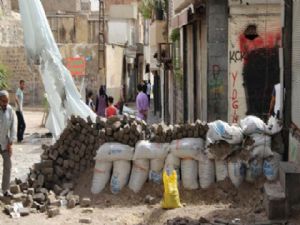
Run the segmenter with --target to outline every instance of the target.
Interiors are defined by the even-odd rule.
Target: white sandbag
[[[184,139],[175,140],[171,142],[170,147],[171,153],[175,156],[179,158],[196,158],[200,151],[204,149],[204,140],[200,138],[182,138]]]
[[[268,134],[268,129],[266,124],[259,118],[255,116],[248,116],[246,117],[240,121],[240,125],[242,129],[242,131],[245,135],[249,135],[255,133],[264,133]]]
[[[246,170],[245,166],[241,160],[239,160],[232,162],[228,162],[228,171],[229,177],[234,186],[238,188],[241,184],[243,181],[245,177]]]
[[[275,152],[274,151],[274,155],[268,159],[265,159],[264,161],[263,168],[263,172],[265,176],[269,181],[273,181],[277,179],[279,170],[279,167],[281,159],[281,155]]]
[[[95,165],[93,178],[92,183],[91,191],[93,194],[97,194],[101,192],[104,189],[110,178],[112,166],[112,162],[102,161],[97,160]]]
[[[196,160],[190,159],[181,159],[181,175],[183,187],[188,190],[194,190],[199,188],[198,177],[198,163]]]
[[[282,121],[277,119],[273,116],[271,116],[268,121],[267,126],[270,133],[272,135],[279,133],[282,129],[283,127],[283,125]]]
[[[250,135],[249,135],[253,140],[254,142],[253,147],[260,146],[260,145],[267,146],[271,147],[271,136],[264,134],[255,133]]]
[[[231,139],[226,139],[225,141],[230,144],[238,144],[242,143],[243,139],[244,138],[243,133],[241,128],[235,125],[232,125],[231,128]]]
[[[179,182],[181,178],[180,169],[180,159],[172,154],[171,153],[169,154],[168,155],[165,161],[165,163],[164,170],[167,171],[168,174],[171,174],[173,170],[175,170],[177,174],[177,178]]]
[[[131,162],[126,160],[118,160],[113,162],[113,171],[110,184],[111,190],[112,193],[115,194],[119,193],[122,189],[128,182],[130,174],[131,168]]]
[[[261,159],[253,159],[249,164],[246,170],[246,181],[250,182],[254,182],[257,178],[261,176],[263,172],[263,160]]]
[[[146,140],[142,140],[137,143],[135,147],[135,151],[134,155],[133,160],[140,159],[165,159],[169,151],[169,143],[152,143]]]
[[[259,158],[261,159],[266,158],[274,155],[273,154],[273,153],[270,147],[271,146],[259,145],[261,146],[254,147],[250,154],[251,154],[251,158]]]
[[[138,160],[134,160],[133,162],[131,174],[129,184],[129,188],[136,193],[140,191],[142,188],[142,187],[147,180],[149,172],[149,168],[150,164],[148,159],[140,159]]]
[[[206,189],[210,187],[215,181],[215,165],[213,160],[209,159],[208,158],[207,156],[203,155],[200,156],[198,160],[199,160],[198,167],[199,171],[199,179],[201,188]]]
[[[225,180],[228,176],[228,164],[226,160],[216,160],[215,163],[216,179],[217,181],[221,181]]]
[[[243,140],[243,134],[241,128],[237,126],[233,125],[231,126],[227,123],[223,121],[219,120],[213,122],[208,124],[209,128],[208,132],[207,133],[207,141],[206,145],[213,144],[217,141],[219,141],[223,140],[231,144],[238,144],[242,142]]]
[[[132,160],[134,152],[134,148],[130,147],[130,146],[118,143],[113,142],[111,143],[106,143],[101,146],[97,152],[96,159],[98,160],[107,161],[126,160]]]
[[[162,182],[162,174],[164,166],[164,159],[151,159],[150,161],[150,165],[149,180],[155,182],[153,183],[161,184]]]

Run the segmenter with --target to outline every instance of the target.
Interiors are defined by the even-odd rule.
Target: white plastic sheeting
[[[97,115],[82,101],[80,94],[77,89],[70,73],[65,67],[62,62],[62,58],[50,28],[41,2],[36,0],[19,0],[19,4],[24,34],[25,47],[27,52],[27,56],[30,61],[40,62],[40,69],[45,89],[48,96],[48,100],[50,107],[50,112],[46,126],[53,134],[57,139],[65,127],[68,118],[72,115],[79,116],[86,119],[89,115],[94,122]]]

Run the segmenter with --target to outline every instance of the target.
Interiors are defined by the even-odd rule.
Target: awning
[[[187,24],[188,24],[188,15],[189,7],[186,8],[180,13],[174,16],[172,19],[171,25],[172,29],[178,28],[183,26]]]

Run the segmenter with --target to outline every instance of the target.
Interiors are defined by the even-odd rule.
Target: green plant
[[[173,29],[170,35],[170,38],[173,43],[179,40],[180,38],[180,29],[178,28],[174,28],[176,29]]]
[[[8,76],[9,75],[7,70],[4,65],[0,64],[0,90],[3,89],[7,89],[8,85],[8,80],[7,82]]]
[[[139,10],[142,15],[145,19],[151,19],[152,17],[152,12],[154,8],[154,0],[142,0],[139,6]]]

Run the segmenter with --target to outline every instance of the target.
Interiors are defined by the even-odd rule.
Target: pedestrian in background
[[[98,116],[105,117],[105,109],[107,108],[108,104],[108,98],[106,94],[106,92],[104,86],[102,85],[99,90],[99,92],[97,96],[96,103],[96,112]]]
[[[138,94],[136,98],[136,104],[137,114],[137,118],[141,119],[146,121],[147,119],[148,112],[149,106],[148,98],[146,94],[143,91],[143,87],[140,83],[137,87],[139,93]]]
[[[148,80],[147,85],[147,92],[146,93],[148,97],[149,105],[149,109],[150,107],[150,101],[151,97],[150,99],[151,95],[151,93],[152,87],[151,89],[151,84],[150,80]]]
[[[15,102],[16,104],[16,113],[18,122],[17,129],[17,140],[19,143],[23,141],[24,131],[25,133],[26,126],[23,113],[23,109],[24,95],[25,82],[24,80],[20,80],[19,85],[19,87],[16,92]]]
[[[109,96],[108,99],[108,108],[107,106],[106,111],[105,113],[107,118],[109,118],[113,116],[116,116],[117,114],[117,110],[115,106],[113,105],[114,99],[112,96]]]
[[[3,163],[2,186],[2,191],[4,196],[12,196],[12,195],[9,190],[10,184],[11,173],[12,161],[11,163],[12,149],[13,141],[15,138],[14,115],[12,107],[8,104],[9,100],[9,95],[7,91],[0,91],[0,153],[3,159]]]
[[[86,103],[93,112],[95,112],[95,105],[93,101],[93,93],[94,92],[90,91],[87,96],[87,100]]]

